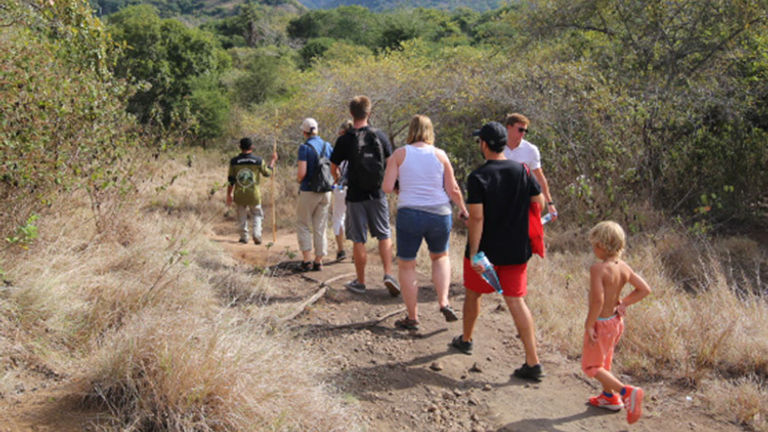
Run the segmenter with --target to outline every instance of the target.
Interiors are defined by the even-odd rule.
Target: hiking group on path
[[[305,140],[298,148],[297,180],[300,184],[296,216],[297,239],[302,256],[301,271],[321,271],[324,257],[328,255],[326,233],[330,208],[337,249],[337,260],[345,259],[344,238],[351,240],[356,278],[344,285],[349,291],[363,296],[367,291],[366,269],[368,233],[377,239],[384,274],[382,282],[393,298],[401,294],[408,314],[394,323],[398,329],[419,330],[415,259],[423,239],[427,244],[439,310],[449,323],[459,319],[448,299],[451,267],[448,251],[454,213],[451,202],[458,208],[457,218],[467,224],[468,236],[463,259],[463,281],[466,292],[462,310],[463,332],[450,341],[450,346],[465,354],[472,354],[474,341],[472,337],[483,294],[501,292],[525,349],[525,362],[512,373],[515,377],[539,382],[544,376],[537,352],[534,320],[526,303],[527,285],[527,263],[534,252],[544,257],[542,212],[545,207],[551,220],[557,219],[557,211],[541,166],[539,148],[524,139],[530,120],[518,113],[508,114],[504,123],[488,122],[472,133],[486,161],[467,176],[465,201],[447,154],[435,146],[435,132],[430,118],[417,114],[411,119],[405,146],[394,150],[386,134],[370,125],[371,101],[365,96],[356,96],[348,103],[352,120],[341,125],[334,146],[319,137],[319,124],[312,118],[305,118],[300,127]],[[635,423],[642,414],[643,389],[620,382],[611,372],[613,352],[624,330],[624,317],[628,307],[651,293],[648,284],[620,258],[625,246],[625,233],[617,223],[605,220],[593,227],[588,236],[597,262],[591,266],[588,308],[583,341],[582,368],[585,374],[598,380],[604,388],[600,395],[589,398],[590,405],[614,411],[626,408],[628,423]],[[261,244],[262,213],[259,186],[260,178],[272,175],[277,156],[275,152],[268,164],[254,154],[251,138],[240,140],[241,153],[230,161],[226,204],[236,204],[240,243],[248,243],[249,219],[254,243]],[[387,193],[397,193],[396,233],[397,279],[393,272],[393,249]],[[620,295],[626,283],[634,288],[626,297]],[[485,266],[479,258],[484,256],[491,262]]]

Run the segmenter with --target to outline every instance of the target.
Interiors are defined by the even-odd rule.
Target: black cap
[[[484,125],[479,129],[474,131],[472,135],[477,136],[487,143],[490,149],[499,152],[503,150],[503,146],[506,145],[507,137],[506,127],[498,122],[492,121]]]

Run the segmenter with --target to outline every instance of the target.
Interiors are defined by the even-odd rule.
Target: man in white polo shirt
[[[532,172],[541,187],[542,193],[546,201],[548,212],[553,215],[552,222],[557,218],[557,211],[552,198],[546,178],[541,167],[540,153],[537,147],[523,138],[528,131],[529,119],[523,115],[518,113],[507,114],[505,122],[507,133],[507,144],[503,151],[504,155],[507,159],[526,164]]]

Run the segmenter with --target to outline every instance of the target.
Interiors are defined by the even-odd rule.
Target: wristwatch
[[[548,204],[546,205],[550,206],[554,205],[554,202],[551,201],[546,203]]]

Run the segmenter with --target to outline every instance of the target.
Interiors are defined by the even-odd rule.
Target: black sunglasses
[[[526,128],[519,127],[518,130],[521,133],[527,133],[528,131],[528,129]]]

